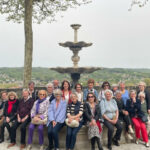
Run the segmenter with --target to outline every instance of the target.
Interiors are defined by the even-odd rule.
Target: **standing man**
[[[32,81],[30,81],[28,85],[29,96],[33,99],[34,99],[34,101],[38,99],[38,92],[39,91],[35,90],[35,83]]]
[[[47,86],[47,95],[48,93],[47,99],[49,99],[50,104],[51,102],[54,98],[55,98],[53,93],[54,87],[52,83],[48,83]]]
[[[57,80],[53,80],[54,91],[55,89],[59,89],[60,88],[59,85],[59,81]]]

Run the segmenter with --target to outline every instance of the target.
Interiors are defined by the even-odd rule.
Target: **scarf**
[[[16,102],[16,99],[12,100],[8,100],[8,110],[7,111],[9,115],[12,111],[13,106]]]
[[[43,99],[39,99],[37,100],[36,109],[36,114],[40,113],[39,112],[39,108],[40,104],[41,103],[47,99],[45,98]]]

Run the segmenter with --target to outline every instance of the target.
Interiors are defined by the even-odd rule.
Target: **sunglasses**
[[[38,94],[41,96],[45,96],[45,94]]]
[[[94,98],[94,96],[88,96],[88,98]]]

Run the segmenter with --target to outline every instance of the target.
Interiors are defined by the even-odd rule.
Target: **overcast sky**
[[[92,42],[93,46],[86,48],[79,52],[80,58],[79,66],[94,66],[103,67],[138,68],[150,68],[150,2],[143,8],[141,8],[134,6],[132,11],[127,11],[132,0],[93,0],[92,4],[81,6],[76,9],[70,9],[64,13],[62,18],[58,14],[57,21],[50,24],[45,22],[39,25],[37,24],[33,24],[34,43],[33,62],[33,67],[45,67],[72,66],[72,62],[71,59],[72,53],[69,49],[61,47],[57,44],[60,42],[73,41],[73,31],[69,24],[78,23],[82,25],[79,31],[79,40],[87,42]],[[19,24],[5,21],[4,16],[0,16],[0,67],[22,67],[24,64],[24,28],[23,24]]]

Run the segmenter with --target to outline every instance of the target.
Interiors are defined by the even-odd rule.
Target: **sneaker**
[[[133,127],[129,128],[129,132],[130,134],[134,134],[134,132],[132,128]]]
[[[44,150],[44,146],[42,144],[40,147],[40,150]]]
[[[6,147],[9,148],[15,146],[16,143],[11,143]]]
[[[117,141],[119,140],[113,139],[113,144],[117,146],[120,146],[119,142]]]
[[[139,144],[139,139],[136,139],[136,144]]]
[[[127,139],[132,140],[133,140],[133,137],[128,133],[126,133],[126,135]]]
[[[144,146],[149,147],[149,143],[148,142],[144,144],[146,145]]]
[[[32,148],[31,144],[28,145],[26,150],[31,150]]]

